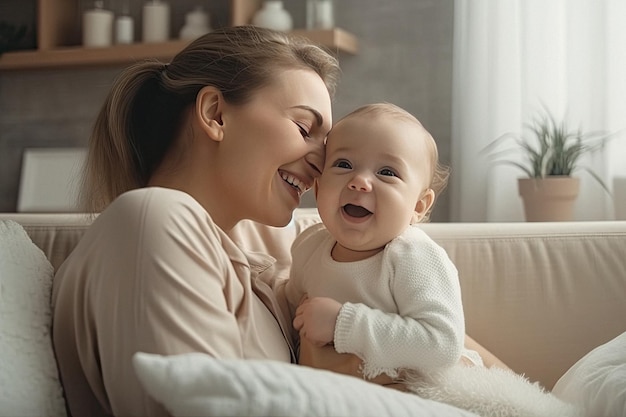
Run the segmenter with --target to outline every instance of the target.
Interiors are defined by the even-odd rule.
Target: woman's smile
[[[298,194],[301,195],[310,188],[301,180],[293,175],[288,173],[284,171],[279,171],[280,177],[292,187],[297,190]]]

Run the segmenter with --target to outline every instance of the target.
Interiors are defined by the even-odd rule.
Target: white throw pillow
[[[399,417],[404,416],[452,416],[467,417],[475,414],[441,403],[421,398],[417,396],[366,382],[357,378],[317,369],[269,360],[218,360],[202,353],[192,353],[169,356],[138,353],[133,357],[135,370],[144,388],[154,399],[163,404],[173,416],[296,416],[300,417],[351,416]]]
[[[0,221],[0,416],[65,416],[66,412],[64,399],[52,346],[51,333],[51,317],[50,296],[53,274],[53,267],[39,248],[33,243],[21,225],[12,221]]]
[[[585,411],[585,415],[596,417],[626,417],[626,333],[623,333],[610,341],[594,349],[574,364],[557,382],[552,390],[553,394],[562,399],[581,406]]]

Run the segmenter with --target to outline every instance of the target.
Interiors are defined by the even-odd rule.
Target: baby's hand
[[[314,297],[316,298],[304,299],[296,310],[295,317],[293,321],[294,328],[299,332],[301,337],[308,339],[313,344],[319,346],[323,346],[332,342],[334,338],[334,333],[336,320],[342,305],[334,299],[323,297]]]

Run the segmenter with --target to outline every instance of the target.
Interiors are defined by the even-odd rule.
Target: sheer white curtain
[[[507,132],[524,133],[523,124],[537,115],[544,105],[559,119],[565,119],[572,127],[590,131],[622,132],[626,127],[626,0],[455,0],[452,140],[451,221],[523,221],[523,207],[517,191],[517,178],[523,174],[514,167],[490,165],[481,150],[490,142]],[[576,173],[581,179],[581,192],[574,215],[577,220],[613,219],[613,201],[585,171]],[[608,145],[604,151],[584,160],[584,164],[600,175],[610,187],[614,176],[626,176],[626,135],[618,134]]]

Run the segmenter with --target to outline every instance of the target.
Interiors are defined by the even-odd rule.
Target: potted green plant
[[[511,165],[517,167],[525,173],[527,177],[518,179],[518,189],[524,204],[524,212],[527,221],[567,221],[573,219],[573,208],[579,192],[580,179],[572,175],[578,170],[585,171],[610,195],[610,190],[599,175],[589,168],[580,164],[582,156],[601,150],[610,135],[598,132],[585,132],[570,129],[564,121],[557,122],[551,113],[547,110],[525,125],[530,135],[522,136],[508,133],[496,139],[485,148],[493,163]],[[524,157],[522,161],[508,158],[512,151],[518,154],[521,149]],[[513,148],[500,149],[505,142],[513,142]]]

